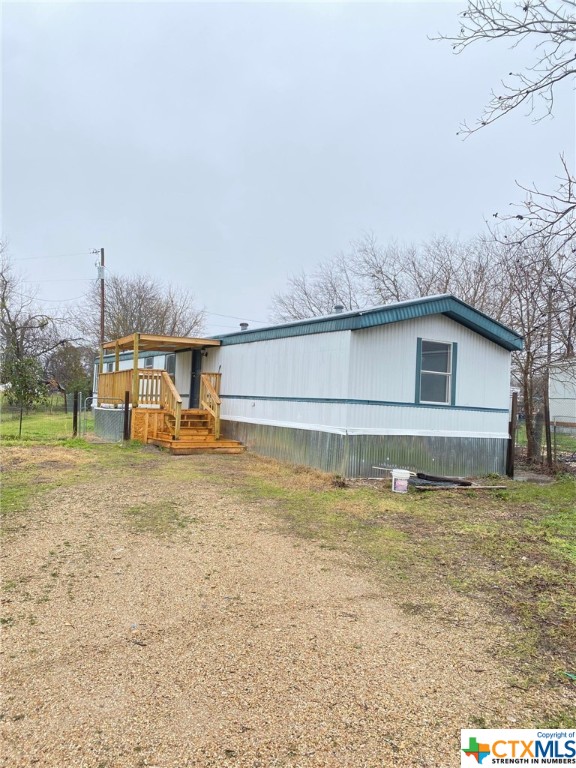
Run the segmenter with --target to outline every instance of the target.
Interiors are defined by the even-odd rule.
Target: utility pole
[[[105,297],[105,263],[104,248],[100,248],[100,266],[99,270],[100,286],[100,296],[101,300],[100,305],[100,346],[102,347],[104,343],[104,319]]]
[[[95,249],[91,252],[95,254],[100,253],[100,263],[96,262],[96,264],[98,271],[98,278],[100,281],[100,347],[99,373],[103,373],[103,345],[105,340],[104,333],[105,303],[105,262],[104,247],[99,250]]]

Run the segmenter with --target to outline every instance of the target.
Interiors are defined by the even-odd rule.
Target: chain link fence
[[[124,419],[125,411],[123,401],[118,400],[118,402],[113,404],[107,403],[107,406],[101,406],[93,408],[94,420],[94,434],[101,442],[121,442],[124,437]]]
[[[571,472],[576,472],[576,421],[573,415],[565,416],[558,415],[551,422],[552,457],[555,465],[559,468]],[[519,418],[516,431],[515,450],[516,459],[521,463],[526,460],[527,452],[527,444],[525,422],[523,418]],[[539,447],[538,456],[540,464],[546,464],[546,442],[543,416],[536,419],[536,442]]]
[[[554,462],[568,470],[576,472],[576,419],[573,413],[569,415],[559,415],[554,418],[551,425]]]
[[[1,400],[0,429],[0,435],[3,441],[16,440],[48,441],[69,439],[73,437],[73,402],[74,394],[51,394],[46,403],[35,406],[27,411],[23,411],[17,406],[10,406]],[[83,393],[79,393],[78,436],[93,432],[93,420],[91,409],[85,406],[86,401],[91,399],[86,397]],[[84,417],[83,422],[80,416],[84,411]]]

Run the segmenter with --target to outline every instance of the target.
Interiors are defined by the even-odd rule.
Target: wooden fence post
[[[73,396],[73,437],[77,437],[78,429],[78,419],[79,401],[78,390],[75,388]]]
[[[506,465],[506,472],[507,476],[513,479],[514,475],[515,445],[517,422],[518,393],[514,392],[512,395],[512,401],[509,425],[509,435],[507,456]]]
[[[129,410],[130,396],[130,392],[126,390],[124,401],[124,413],[123,436],[124,440],[126,441],[130,439],[130,414]]]

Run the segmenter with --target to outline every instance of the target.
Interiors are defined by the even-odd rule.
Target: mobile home
[[[441,295],[244,331],[196,341],[195,347],[175,350],[175,371],[179,370],[178,358],[182,356],[183,408],[203,409],[202,389],[194,384],[209,374],[218,385],[218,419],[222,435],[262,454],[348,476],[373,476],[375,467],[399,467],[453,475],[478,475],[505,471],[508,436],[511,351],[523,348],[520,335],[451,295]],[[160,352],[149,365],[160,365]]]

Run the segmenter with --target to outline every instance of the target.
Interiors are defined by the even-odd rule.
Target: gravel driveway
[[[304,766],[309,767],[460,766],[459,728],[479,726],[485,717],[506,727],[524,722],[531,705],[525,694],[508,686],[509,675],[494,662],[493,647],[504,640],[478,604],[461,600],[459,625],[403,613],[393,603],[381,581],[343,554],[281,532],[264,504],[243,502],[206,480],[206,458],[179,460],[164,456],[122,472],[110,463],[88,477],[79,470],[78,479],[44,493],[26,515],[21,527],[6,533],[2,554],[4,625],[2,656],[4,701],[2,767],[94,768],[216,766]],[[164,536],[139,524],[138,509],[161,504],[174,509],[174,525]],[[223,473],[244,457],[210,457],[214,470]],[[76,454],[61,449],[57,460],[73,466]],[[35,449],[36,464],[55,454]]]

